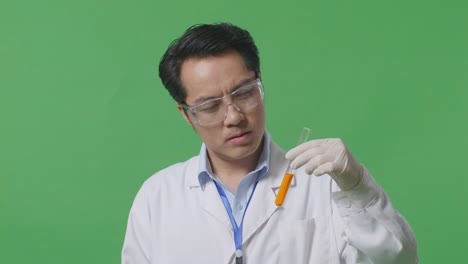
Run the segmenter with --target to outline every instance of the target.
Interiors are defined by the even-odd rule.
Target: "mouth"
[[[227,141],[231,141],[238,142],[245,140],[251,133],[249,130],[248,132],[240,133],[242,134],[237,134],[233,136],[228,137]]]

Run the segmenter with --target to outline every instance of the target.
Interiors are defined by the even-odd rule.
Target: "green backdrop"
[[[421,263],[463,263],[467,249],[467,159],[468,7],[467,1],[374,1],[323,0],[319,1],[115,1],[20,0],[0,2],[0,263],[118,263],[129,210],[135,194],[145,179],[165,166],[184,160],[198,153],[201,141],[184,121],[157,76],[157,65],[168,44],[194,23],[229,21],[250,30],[261,52],[263,78],[266,89],[267,127],[275,140],[286,149],[292,148],[302,126],[311,127],[313,138],[342,137],[356,157],[368,167],[412,226],[417,238]]]

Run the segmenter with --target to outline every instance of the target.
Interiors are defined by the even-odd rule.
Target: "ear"
[[[178,103],[177,104],[177,108],[184,118],[187,123],[188,123],[193,129],[194,127],[190,119],[187,114],[186,110]]]

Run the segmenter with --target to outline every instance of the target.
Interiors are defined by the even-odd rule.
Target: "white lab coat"
[[[417,263],[416,243],[412,230],[404,219],[392,206],[388,198],[366,169],[361,183],[351,191],[341,192],[328,174],[320,177],[308,176],[302,169],[297,171],[282,207],[276,207],[274,200],[289,162],[284,157],[285,152],[272,143],[269,172],[259,181],[245,216],[243,226],[243,242],[244,264],[260,264],[343,263]],[[198,156],[184,162],[173,165],[155,174],[144,183],[136,197],[130,212],[126,234],[122,252],[122,263],[127,264],[229,264],[234,263],[234,255],[235,249],[231,222],[215,186],[211,180],[202,190],[198,181]]]

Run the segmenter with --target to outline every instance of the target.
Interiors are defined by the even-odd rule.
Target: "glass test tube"
[[[291,162],[289,162],[288,167],[286,173],[285,173],[280,187],[276,198],[275,203],[277,206],[281,206],[283,203],[289,188],[291,182],[294,175],[294,171],[290,166]],[[296,145],[297,146],[307,141],[309,137],[311,130],[308,128],[304,127],[300,135]]]

